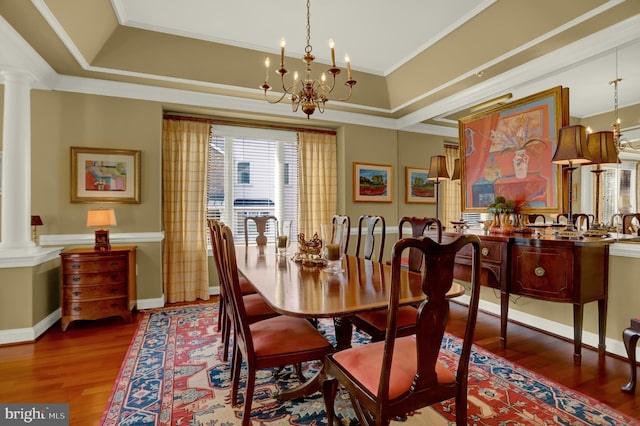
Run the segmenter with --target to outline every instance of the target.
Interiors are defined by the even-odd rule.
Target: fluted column
[[[4,83],[4,104],[2,158],[2,207],[1,211],[2,227],[0,250],[30,248],[36,245],[31,241],[30,228],[31,194],[31,143],[30,120],[31,115],[30,104],[31,77],[28,73],[12,71],[1,71]]]

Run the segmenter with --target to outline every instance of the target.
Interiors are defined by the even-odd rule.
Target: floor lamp
[[[608,233],[607,227],[603,225],[600,219],[600,187],[601,175],[603,171],[600,165],[615,164],[619,162],[618,154],[614,142],[614,133],[611,131],[602,131],[589,134],[588,139],[588,148],[591,158],[592,164],[596,166],[591,172],[595,175],[595,207],[594,222],[589,230],[589,234],[599,235],[603,235]]]
[[[575,164],[591,163],[591,157],[587,145],[587,139],[585,127],[581,125],[565,126],[559,130],[558,143],[552,162],[558,164],[567,166],[568,176],[568,205],[567,226],[566,230],[558,233],[558,237],[574,238],[580,235],[573,222],[572,206],[573,190],[572,173],[576,169]]]
[[[435,189],[436,211],[436,218],[440,219],[439,218],[439,185],[441,181],[445,179],[449,179],[449,175],[447,171],[446,162],[446,157],[442,155],[431,156],[430,162],[430,166],[427,178],[429,180],[433,180]]]

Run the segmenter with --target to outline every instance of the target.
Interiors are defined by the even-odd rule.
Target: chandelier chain
[[[306,41],[305,53],[311,53],[312,49],[310,42],[310,0],[307,0],[307,24],[306,28],[307,32]]]

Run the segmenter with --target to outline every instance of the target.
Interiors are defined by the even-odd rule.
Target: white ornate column
[[[28,73],[16,71],[1,71],[4,83],[4,106],[2,152],[2,229],[0,245],[0,251],[9,250],[21,251],[36,246],[31,240],[30,229],[31,195],[31,138],[30,125],[31,121],[30,94],[32,78]]]

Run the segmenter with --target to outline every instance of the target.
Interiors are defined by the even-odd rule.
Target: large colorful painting
[[[551,162],[556,149],[558,129],[568,123],[568,89],[560,86],[490,110],[459,119],[459,132],[461,152],[462,211],[467,212],[486,212],[487,207],[498,195],[514,201],[521,212],[560,213],[562,204],[561,191],[561,167]]]
[[[383,202],[392,202],[393,175],[393,169],[391,165],[371,164],[353,162],[353,201]]]
[[[113,149],[71,147],[71,202],[84,202],[88,203],[97,202],[140,203],[140,151]]]

